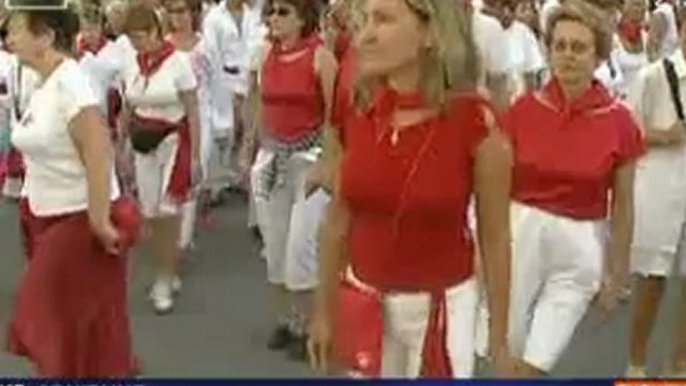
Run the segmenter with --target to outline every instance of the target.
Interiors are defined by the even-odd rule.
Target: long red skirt
[[[86,213],[47,218],[37,218],[30,215],[24,202],[22,221],[22,231],[28,259],[27,268],[17,290],[13,312],[8,332],[8,347],[10,352],[26,357],[34,363],[40,376],[49,377],[81,378],[88,377],[96,378],[127,377],[134,373],[127,305],[127,259],[121,256],[115,257],[107,253],[91,231]]]

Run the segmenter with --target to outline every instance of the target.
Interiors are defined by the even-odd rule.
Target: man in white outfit
[[[261,1],[249,0],[223,0],[220,4],[209,11],[203,23],[203,34],[211,64],[213,77],[211,94],[214,101],[212,115],[212,125],[214,129],[215,143],[210,160],[208,181],[213,195],[216,199],[221,192],[236,182],[236,174],[232,169],[232,153],[237,137],[242,129],[244,122],[242,114],[243,104],[249,92],[250,64],[253,51],[257,49],[261,38]]]

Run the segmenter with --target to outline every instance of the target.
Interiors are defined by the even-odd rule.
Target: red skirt
[[[17,290],[14,307],[8,332],[8,348],[11,353],[26,357],[34,363],[40,376],[47,377],[81,378],[128,377],[134,373],[130,331],[127,309],[127,260],[124,256],[115,257],[107,254],[91,230],[86,212],[56,217],[38,218],[27,212],[28,208],[24,202],[22,220],[22,233],[28,259],[27,268]]]

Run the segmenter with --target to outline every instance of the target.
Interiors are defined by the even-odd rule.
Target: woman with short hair
[[[56,9],[18,10],[10,17],[8,43],[22,65],[34,70],[41,78],[12,135],[13,144],[22,152],[26,162],[25,198],[20,207],[24,222],[22,229],[28,262],[17,292],[9,329],[9,348],[12,353],[28,357],[41,377],[81,378],[130,377],[133,372],[126,289],[127,269],[127,252],[138,230],[134,205],[121,197],[114,174],[112,147],[98,107],[98,100],[92,92],[87,77],[70,56],[78,26],[77,16],[72,10],[55,4]]]
[[[628,264],[633,228],[633,198],[635,163],[644,148],[641,132],[627,107],[614,97],[593,75],[597,65],[610,54],[612,32],[607,24],[605,11],[584,0],[566,0],[549,18],[546,38],[551,78],[541,90],[524,95],[508,111],[505,121],[515,153],[511,213],[513,255],[509,342],[513,353],[520,359],[519,373],[525,377],[551,372],[569,344],[578,325],[595,298],[602,310],[609,312],[615,307],[624,284],[628,278]]]
[[[150,292],[150,298],[156,312],[163,314],[172,311],[174,304],[174,294],[180,291],[181,282],[178,273],[181,207],[190,199],[191,188],[197,184],[202,174],[200,160],[200,132],[199,109],[197,95],[197,81],[189,58],[175,49],[174,45],[164,39],[164,32],[161,18],[156,7],[145,4],[137,4],[130,8],[124,30],[136,52],[136,56],[128,61],[123,74],[125,86],[125,122],[126,131],[134,153],[136,181],[141,209],[150,226],[150,247],[156,267],[155,280]]]

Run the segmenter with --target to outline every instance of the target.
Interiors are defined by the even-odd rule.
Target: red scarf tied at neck
[[[621,37],[627,42],[631,44],[638,44],[641,42],[642,36],[643,27],[641,23],[627,20],[623,20],[619,22],[618,31]]]
[[[77,58],[81,58],[84,55],[89,52],[93,54],[98,54],[101,49],[107,44],[108,40],[106,37],[102,36],[97,41],[93,43],[89,43],[85,41],[82,34],[79,34],[76,39],[76,54]]]
[[[143,77],[148,77],[158,70],[165,60],[171,56],[175,52],[175,48],[173,44],[167,41],[164,41],[161,47],[155,50],[147,52],[139,52],[136,57],[138,65],[139,65],[140,73]]]

